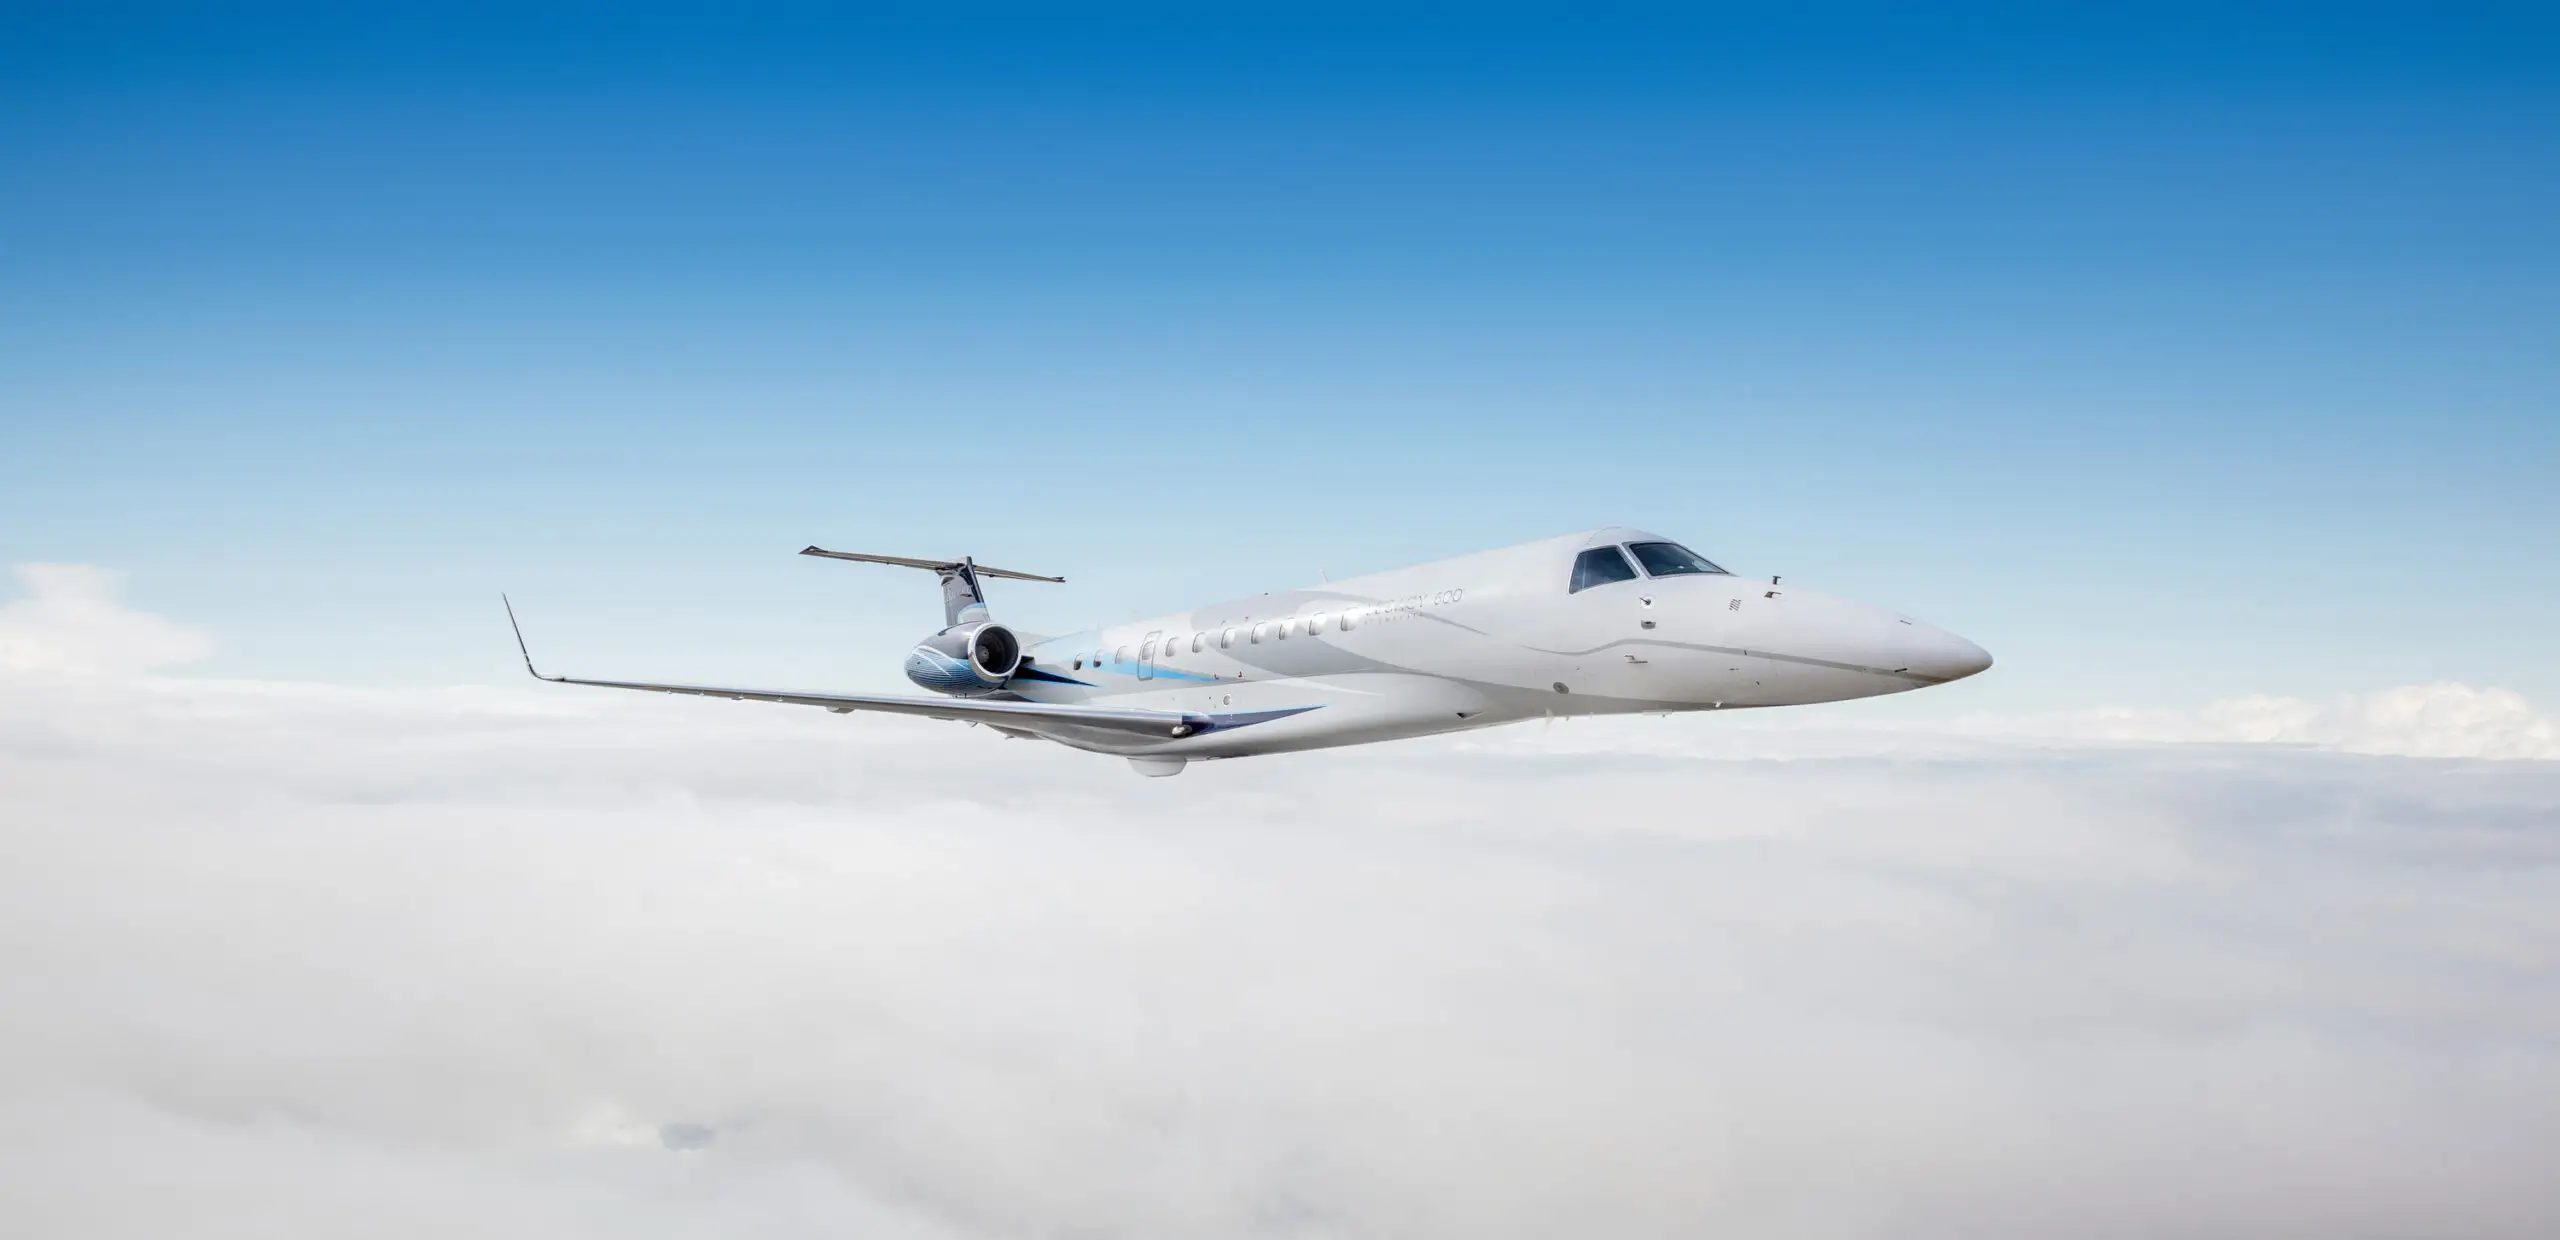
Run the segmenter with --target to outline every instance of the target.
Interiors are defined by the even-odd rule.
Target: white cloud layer
[[[121,575],[95,566],[35,563],[15,567],[26,596],[0,605],[0,671],[90,674],[131,673],[200,659],[212,650],[212,640],[203,633],[124,605],[118,596]]]
[[[2402,686],[2366,695],[2345,695],[2325,703],[2260,695],[2223,699],[2199,711],[2098,711],[2053,719],[2056,734],[2082,739],[2177,742],[2276,743],[2330,747],[2357,753],[2504,759],[2560,759],[2560,721],[2534,709],[2521,695],[2509,690],[2450,683]]]
[[[2085,749],[2167,745],[2262,745],[2322,749],[2358,754],[2505,760],[2560,760],[2560,722],[2511,690],[2436,682],[2318,701],[2255,694],[2218,700],[2198,709],[2100,709],[2039,714],[1977,714],[1888,725],[1847,719],[1822,709],[1754,711],[1714,720],[1710,727],[1667,726],[1655,719],[1578,720],[1491,734],[1468,743],[1491,751],[1610,753],[1783,759],[1862,756],[1955,756],[2043,748]]]
[[[402,691],[23,673],[0,678],[0,1165],[0,1232],[19,1235],[1687,1236],[2560,1235],[2560,766],[2249,746],[1796,742],[1789,762],[1568,750],[1588,727],[1214,765],[1167,782],[1135,779],[1119,763],[942,724],[546,689]],[[1713,718],[1645,722],[1700,749],[1780,745]]]

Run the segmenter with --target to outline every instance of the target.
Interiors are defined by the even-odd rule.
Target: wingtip
[[[537,670],[531,657],[516,616],[512,609],[511,600],[502,592],[502,604],[506,611],[510,625],[528,674],[535,678],[548,681],[554,678],[544,676]]]

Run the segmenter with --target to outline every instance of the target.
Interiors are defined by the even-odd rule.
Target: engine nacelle
[[[1023,648],[1017,636],[1002,624],[983,622],[949,628],[917,644],[906,659],[905,672],[910,681],[928,690],[956,696],[984,696],[1000,690],[1020,669]]]

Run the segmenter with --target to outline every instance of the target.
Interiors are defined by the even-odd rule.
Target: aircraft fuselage
[[[1168,758],[1225,758],[1428,735],[1537,718],[1747,708],[1826,702],[1905,691],[1968,676],[1990,665],[1990,655],[1964,638],[1886,609],[1763,580],[1697,570],[1655,575],[1627,548],[1669,541],[1631,529],[1606,529],[1042,639],[1025,647],[1030,666],[1005,688],[1029,701],[1243,716],[1290,712],[1251,724],[1177,738],[1101,735],[1064,742],[1102,752]],[[1585,584],[1575,574],[1583,553],[1614,546],[1637,575]]]

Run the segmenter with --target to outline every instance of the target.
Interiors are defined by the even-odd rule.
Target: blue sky
[[[2560,39],[2528,9],[1906,13],[1836,6],[1799,12],[1407,15],[1371,8],[1209,19],[1168,9],[1089,17],[613,10],[380,14],[96,9],[0,17],[0,561],[80,561],[126,570],[135,602],[218,633],[205,673],[387,683],[492,681],[515,674],[494,595],[512,590],[553,661],[580,671],[891,686],[901,645],[938,618],[929,581],[791,556],[808,541],[1067,574],[1066,588],[1005,587],[999,614],[1055,629],[1622,520],[1678,535],[1727,563],[1900,607],[1982,640],[2002,666],[1910,709],[2170,703],[2255,692],[2316,696],[2447,678],[2560,699],[2560,485]]]

